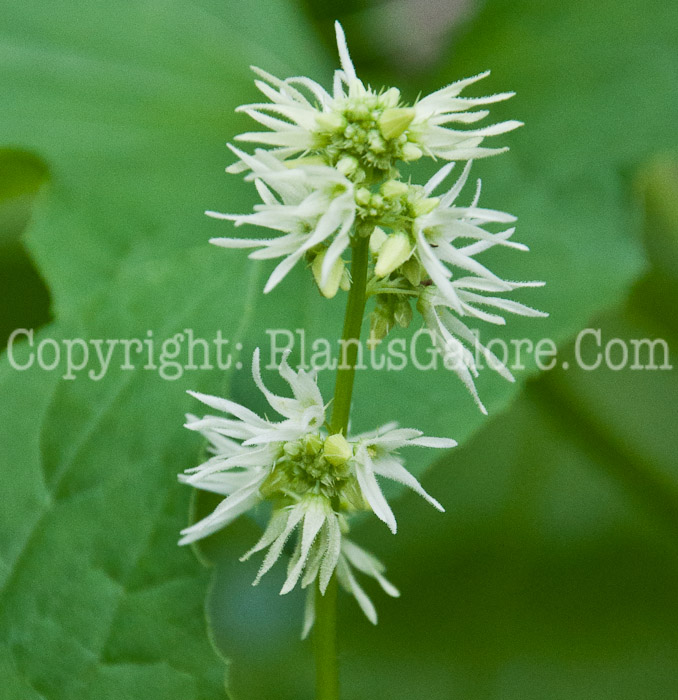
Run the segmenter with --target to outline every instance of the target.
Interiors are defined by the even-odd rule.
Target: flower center
[[[415,115],[414,109],[399,107],[400,93],[395,87],[379,94],[357,85],[351,88],[349,96],[335,101],[330,111],[321,113],[316,119],[315,148],[323,153],[330,165],[338,168],[356,183],[379,181],[396,174],[395,163],[399,160],[414,160],[421,156],[421,151],[408,141],[407,130]]]
[[[350,458],[337,459],[336,449],[328,452],[328,441],[318,434],[309,434],[296,441],[285,443],[282,450],[282,454],[271,473],[260,489],[264,497],[299,498],[313,494],[323,496],[332,502],[335,509],[363,509],[364,505],[360,490],[349,464]]]

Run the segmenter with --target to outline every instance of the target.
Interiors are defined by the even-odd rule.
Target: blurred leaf
[[[656,159],[643,169],[636,183],[636,189],[643,202],[646,214],[645,239],[651,261],[665,276],[678,278],[678,159],[666,155]]]
[[[44,163],[30,153],[15,149],[0,149],[0,348],[4,348],[11,333],[17,327],[38,327],[49,321],[49,294],[44,283],[22,244],[21,237],[28,224],[36,197],[48,174]]]
[[[192,240],[186,229],[203,224],[202,208],[219,200],[225,140],[237,129],[232,111],[250,82],[243,54],[287,72],[290,66],[261,47],[274,43],[279,56],[314,63],[314,53],[295,37],[305,33],[284,3],[269,2],[271,23],[264,29],[255,25],[252,8],[236,5],[229,8],[154,2],[51,5],[28,2],[6,8],[0,39],[0,73],[5,107],[0,143],[15,144],[39,154],[49,166],[52,184],[30,230],[30,246],[50,284],[58,320],[34,339],[115,339],[157,337],[160,344],[187,326],[211,338],[216,327],[224,327],[233,344],[247,309],[223,301],[239,297],[257,267],[234,267],[224,276],[217,260],[205,254],[207,231]],[[101,383],[87,377],[86,370],[99,371],[95,360],[74,382],[63,378],[63,362],[55,371],[16,370],[6,355],[1,365],[3,501],[0,549],[2,676],[8,698],[224,698],[224,666],[209,645],[202,608],[208,576],[189,552],[176,547],[177,532],[186,521],[188,492],[176,484],[176,474],[197,459],[198,448],[181,432],[187,387],[222,388],[225,375],[206,371],[172,384],[155,373],[122,370],[119,355]],[[25,343],[13,348],[12,361],[29,362],[31,349]],[[18,174],[5,171],[9,185],[22,192]],[[195,240],[202,242],[201,256],[189,251]]]

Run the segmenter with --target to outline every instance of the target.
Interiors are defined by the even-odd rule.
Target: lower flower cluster
[[[191,392],[193,396],[222,415],[188,416],[186,427],[201,433],[209,442],[210,459],[179,476],[182,482],[226,497],[211,514],[182,531],[181,544],[188,544],[212,534],[264,501],[270,503],[271,517],[259,541],[241,559],[266,551],[254,585],[280,558],[292,539],[286,579],[280,593],[285,595],[298,585],[309,590],[304,629],[306,635],[313,624],[313,599],[318,589],[323,595],[334,574],[344,589],[355,597],[366,616],[375,624],[377,617],[374,606],[356,579],[356,571],[376,580],[387,594],[397,597],[398,591],[383,577],[384,567],[377,559],[347,538],[351,514],[370,510],[395,533],[398,524],[376,477],[393,480],[409,487],[442,512],[442,506],[428,494],[404,465],[398,451],[407,446],[449,448],[457,444],[451,439],[424,437],[420,431],[389,424],[375,431],[350,437],[327,430],[326,409],[314,374],[292,370],[285,356],[278,370],[291,388],[292,397],[279,396],[269,391],[261,379],[259,350],[253,356],[253,378],[272,408],[283,417],[279,422],[271,421],[230,400]]]

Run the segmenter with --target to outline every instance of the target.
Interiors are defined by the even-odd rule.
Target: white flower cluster
[[[462,97],[462,91],[488,74],[458,81],[408,105],[396,88],[375,91],[357,77],[340,24],[336,24],[340,68],[334,72],[332,93],[305,76],[280,79],[256,68],[256,84],[266,101],[239,107],[264,129],[239,135],[237,141],[255,144],[253,153],[231,146],[237,161],[227,169],[254,183],[260,199],[253,212],[241,214],[206,213],[212,217],[271,230],[267,238],[214,238],[211,242],[221,247],[253,249],[249,258],[278,260],[263,290],[272,291],[299,262],[310,267],[320,292],[329,299],[343,290],[375,298],[371,321],[372,341],[384,338],[395,326],[408,327],[417,310],[449,367],[456,372],[484,412],[473,383],[478,371],[474,357],[480,352],[508,381],[514,378],[468,328],[469,319],[503,325],[507,313],[529,316],[545,315],[505,296],[515,290],[542,283],[505,281],[478,260],[490,248],[528,249],[513,240],[515,217],[479,206],[480,180],[468,206],[458,201],[469,176],[472,160],[504,152],[506,148],[486,148],[484,139],[511,131],[522,124],[512,120],[479,128],[475,125],[490,114],[484,107],[512,96],[511,92],[485,97]],[[348,538],[351,514],[370,510],[395,533],[397,522],[378,480],[389,479],[405,485],[442,510],[404,466],[399,451],[408,447],[450,448],[454,440],[424,437],[419,431],[387,425],[372,433],[353,436],[327,429],[326,408],[313,374],[293,371],[284,359],[278,370],[291,388],[291,398],[271,393],[261,379],[258,351],[253,358],[253,379],[281,420],[275,423],[230,400],[194,393],[195,397],[219,413],[201,418],[190,416],[186,426],[208,439],[211,455],[207,461],[179,476],[184,483],[225,497],[211,514],[182,531],[182,545],[207,536],[264,502],[271,508],[269,522],[258,542],[242,558],[264,554],[255,585],[289,547],[287,573],[281,595],[299,586],[308,590],[304,633],[314,622],[314,596],[323,595],[333,577],[354,597],[370,621],[376,622],[376,611],[356,578],[358,572],[376,580],[389,596],[399,593],[383,576],[384,566]],[[401,170],[423,157],[445,161],[425,186],[414,184]],[[350,248],[360,263],[360,285],[354,288],[346,264]],[[445,190],[442,186],[458,161],[468,161],[457,180]]]
[[[298,583],[312,594],[316,583],[323,594],[335,570],[342,586],[355,597],[368,618],[376,623],[376,611],[356,579],[355,570],[376,579],[387,593],[398,596],[397,590],[383,577],[383,566],[372,556],[347,539],[348,516],[359,511],[373,511],[395,534],[396,520],[376,477],[391,479],[412,489],[442,512],[442,506],[428,494],[402,464],[398,451],[405,447],[451,448],[456,444],[453,440],[421,436],[421,432],[389,424],[374,432],[346,439],[342,434],[329,435],[325,427],[325,406],[314,375],[301,371],[295,373],[284,359],[278,371],[290,386],[292,397],[278,396],[267,389],[261,378],[258,349],[253,356],[253,378],[272,408],[284,418],[279,423],[262,418],[243,406],[230,400],[196,393],[191,395],[223,415],[190,416],[185,427],[199,432],[209,441],[211,456],[206,462],[179,475],[181,481],[194,487],[226,496],[210,515],[182,531],[181,544],[187,544],[212,534],[265,500],[272,504],[270,521],[261,538],[241,560],[267,549],[254,584],[270,570],[295,532],[296,537],[281,594],[290,592]],[[310,603],[307,609],[306,632],[312,623]]]
[[[407,106],[396,87],[376,92],[357,77],[340,24],[335,24],[341,68],[335,71],[332,94],[306,76],[279,79],[257,68],[256,86],[269,101],[238,108],[268,130],[241,134],[236,140],[260,145],[252,155],[231,146],[238,160],[228,170],[253,181],[262,200],[253,213],[236,215],[207,212],[208,216],[271,229],[276,235],[269,238],[213,238],[212,244],[229,248],[256,248],[250,257],[256,259],[282,258],[267,281],[264,291],[269,293],[300,260],[310,264],[320,291],[328,298],[351,286],[344,255],[359,237],[370,236],[371,266],[367,293],[377,299],[370,332],[379,341],[395,326],[407,327],[413,316],[412,301],[450,369],[455,370],[484,413],[473,382],[477,372],[473,351],[490,356],[463,319],[473,319],[504,325],[506,313],[530,316],[546,315],[502,296],[522,287],[539,286],[543,283],[505,281],[478,261],[478,255],[498,245],[523,251],[528,247],[512,241],[514,216],[479,207],[480,180],[470,206],[460,206],[457,201],[469,175],[472,160],[503,152],[508,149],[483,147],[484,138],[509,132],[522,124],[512,120],[481,128],[459,128],[483,120],[489,111],[476,108],[510,98],[512,92],[477,98],[461,97],[462,91],[488,73],[454,83]],[[448,191],[439,197],[433,194],[451,172],[455,162],[445,163],[423,188],[401,177],[400,167],[425,156],[448,161],[469,160],[462,173]],[[511,374],[494,355],[490,366],[511,382]],[[488,227],[509,227],[492,233]]]

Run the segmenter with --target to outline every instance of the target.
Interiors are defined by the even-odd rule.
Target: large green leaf
[[[213,258],[189,249],[208,237],[200,211],[221,199],[224,142],[238,128],[231,111],[251,87],[244,55],[287,73],[294,62],[317,63],[303,24],[286,4],[270,2],[267,28],[257,26],[254,8],[236,4],[229,8],[163,3],[28,4],[4,7],[0,46],[4,109],[0,143],[39,154],[52,176],[28,234],[30,247],[49,283],[57,320],[35,339],[146,337],[147,330],[157,333],[158,343],[187,327],[207,337],[219,326],[235,344],[254,267],[225,267]],[[190,552],[176,548],[176,535],[187,519],[188,493],[176,484],[176,474],[198,458],[199,449],[179,429],[190,403],[185,388],[225,390],[224,374],[201,372],[172,384],[153,372],[113,369],[99,382],[87,378],[86,370],[74,381],[61,379],[65,369],[17,371],[5,356],[2,363],[2,493],[0,660],[5,691],[12,698],[223,698],[225,668],[209,644],[202,610],[207,576]],[[29,347],[14,348],[13,360],[28,361]]]

